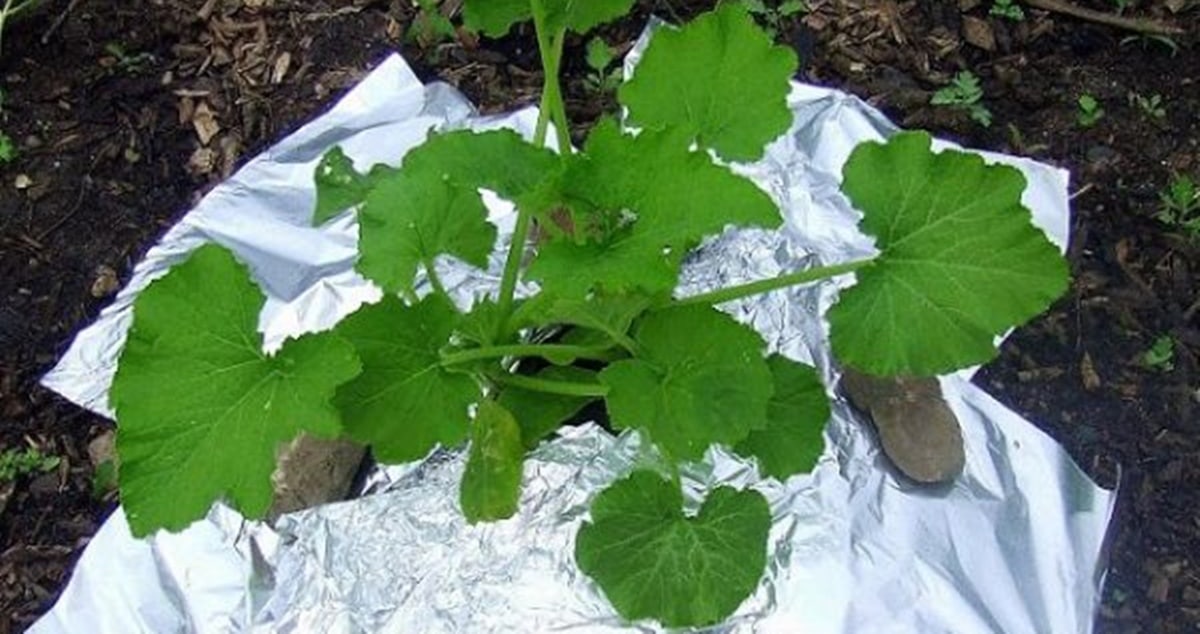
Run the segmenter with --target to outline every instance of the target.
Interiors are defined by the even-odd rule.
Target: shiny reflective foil
[[[520,513],[510,520],[468,527],[457,506],[464,452],[440,449],[418,463],[377,469],[361,498],[283,516],[274,527],[246,520],[221,505],[186,531],[134,541],[120,511],[110,518],[89,545],[56,607],[30,630],[35,633],[234,632],[344,633],[403,632],[661,632],[654,622],[625,623],[573,560],[573,541],[594,494],[651,457],[636,432],[614,437],[588,423],[536,448],[526,463]],[[719,484],[756,488],[770,499],[773,516],[767,571],[758,589],[717,632],[840,633],[1089,633],[1104,569],[1099,555],[1115,496],[1093,484],[1052,440],[967,381],[970,371],[942,378],[943,393],[962,425],[967,457],[965,472],[952,486],[918,488],[898,479],[881,455],[872,430],[835,392],[825,452],[813,473],[781,482],[760,477],[751,463],[717,448],[683,473],[691,504]],[[206,240],[233,248],[271,296],[260,320],[270,348],[291,335],[328,327],[381,293],[353,271],[357,228],[350,213],[319,229],[308,226],[314,203],[313,170],[323,151],[338,143],[362,170],[379,161],[394,164],[431,129],[512,127],[529,136],[536,114],[528,110],[493,118],[479,118],[461,95],[441,84],[422,86],[402,60],[393,56],[331,110],[254,160],[209,195],[152,249],[112,306],[80,336],[43,383],[84,407],[108,415],[106,396],[137,292]],[[731,231],[704,244],[685,266],[681,296],[806,267],[855,259],[873,252],[872,242],[855,229],[859,217],[838,190],[841,166],[856,143],[885,137],[897,129],[863,101],[837,91],[795,84],[789,99],[796,122],[760,162],[735,168],[753,179],[781,205],[787,222],[781,231]],[[722,307],[758,330],[774,351],[817,365],[829,385],[837,385],[822,315],[852,276],[831,282],[775,292]],[[1069,219],[1065,172],[1027,160],[985,153],[986,160],[1013,164],[1029,178],[1024,200],[1053,241],[1065,246]],[[497,288],[503,251],[498,249],[487,272],[444,258],[437,262],[442,279],[463,306]],[[512,206],[488,196],[493,220],[508,237],[513,222]]]

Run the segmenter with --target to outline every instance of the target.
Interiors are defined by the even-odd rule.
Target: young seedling
[[[130,54],[123,45],[117,42],[110,42],[104,46],[104,50],[109,56],[109,63],[127,74],[134,75],[141,73],[147,64],[153,63],[155,59],[153,54],[145,52]]]
[[[1193,240],[1200,240],[1200,190],[1192,179],[1185,175],[1175,175],[1165,189],[1159,192],[1160,207],[1155,217],[1162,222],[1183,231]]]
[[[24,450],[9,448],[0,453],[0,483],[10,482],[26,475],[41,472],[47,472],[57,467],[61,460],[58,456],[48,455],[34,448],[28,448]]]
[[[845,163],[841,190],[862,215],[860,229],[874,238],[878,254],[682,296],[676,293],[682,263],[702,241],[735,227],[779,228],[784,220],[772,196],[728,165],[756,161],[793,123],[786,99],[799,62],[790,48],[777,46],[741,4],[726,3],[681,27],[657,31],[632,76],[616,92],[633,134],[611,117],[596,124],[579,150],[571,146],[559,79],[565,38],[627,13],[634,0],[496,2],[465,0],[466,26],[497,38],[519,22],[533,19],[546,81],[532,140],[507,130],[435,132],[395,165],[359,173],[340,148],[331,149],[317,166],[315,225],[352,212],[360,228],[357,271],[385,291],[382,301],[361,307],[330,330],[289,339],[272,355],[263,352],[257,317],[267,299],[235,253],[206,244],[139,294],[110,395],[118,421],[121,499],[134,535],[185,527],[222,499],[250,517],[262,517],[271,504],[276,450],[302,432],[363,442],[386,464],[420,459],[436,447],[468,447],[459,500],[467,523],[499,521],[518,513],[524,455],[589,403],[602,402],[613,430],[635,430],[657,450],[658,462],[621,478],[596,496],[574,542],[576,561],[626,620],[654,619],[671,628],[717,624],[759,588],[768,558],[771,509],[761,492],[722,486],[710,489],[694,515],[685,508],[679,468],[719,444],[755,462],[763,476],[783,479],[810,470],[823,449],[822,429],[831,409],[816,370],[772,351],[757,332],[716,307],[748,298],[854,273],[858,280],[825,315],[838,362],[874,376],[932,376],[992,359],[996,335],[1041,313],[1067,286],[1067,264],[1020,203],[1025,181],[1020,172],[959,151],[933,152],[930,135],[914,131],[858,146]],[[515,203],[514,226],[497,288],[465,310],[450,298],[436,271],[439,259],[484,268],[498,243],[480,189]],[[518,298],[518,281],[536,282],[538,293]],[[545,149],[552,121],[560,152]]]
[[[1014,0],[994,0],[991,8],[989,11],[989,15],[1005,18],[1014,21],[1021,21],[1025,19],[1025,15],[1022,7]]]
[[[936,91],[929,102],[933,105],[945,106],[965,111],[975,121],[984,127],[990,127],[992,120],[992,113],[986,106],[981,103],[983,92],[979,79],[971,71],[961,71],[955,75],[950,85]]]
[[[1149,96],[1146,96],[1136,92],[1130,91],[1127,98],[1130,105],[1136,107],[1141,113],[1145,117],[1155,122],[1161,122],[1166,116],[1166,110],[1161,95],[1156,93]]]
[[[763,24],[765,30],[772,39],[776,38],[787,19],[797,15],[802,15],[809,12],[809,8],[804,0],[771,0],[771,5],[765,0],[746,0],[745,5],[747,10],[758,18]]]
[[[1105,112],[1096,99],[1091,94],[1084,94],[1079,97],[1077,102],[1078,106],[1077,121],[1080,127],[1087,128],[1093,127],[1104,116]]]
[[[456,28],[449,18],[442,10],[442,3],[438,0],[416,0],[416,7],[417,11],[405,35],[407,41],[416,45],[422,49],[429,49],[435,45],[456,40],[458,36]]]
[[[585,84],[590,91],[598,93],[606,93],[614,91],[620,84],[622,80],[622,72],[620,68],[611,68],[616,60],[611,48],[602,38],[595,37],[588,42],[585,60],[590,70],[585,80]]]
[[[1174,368],[1174,354],[1175,340],[1169,335],[1162,335],[1157,338],[1151,348],[1145,351],[1142,356],[1142,364],[1148,368],[1161,372],[1171,372]]]
[[[7,164],[13,161],[17,155],[17,150],[11,138],[2,130],[0,130],[0,165]],[[4,91],[0,88],[0,119],[7,120],[7,118],[4,106],[6,95]]]

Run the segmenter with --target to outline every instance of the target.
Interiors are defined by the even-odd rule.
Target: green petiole
[[[821,280],[852,272],[872,264],[875,259],[867,259],[820,267],[782,275],[776,277],[724,288],[672,301],[668,304],[677,306],[701,304],[715,305],[780,289]]]
[[[597,383],[585,383],[558,381],[505,372],[501,372],[490,377],[500,384],[527,390],[560,395],[602,398],[606,396],[609,390],[608,386]]]
[[[477,360],[494,359],[509,357],[540,357],[548,359],[576,358],[605,361],[614,359],[612,349],[583,346],[555,344],[513,344],[481,347],[444,354],[441,360],[442,367],[462,364]]]

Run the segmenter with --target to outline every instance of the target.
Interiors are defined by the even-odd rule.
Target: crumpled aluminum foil
[[[332,632],[659,632],[654,622],[624,623],[573,560],[573,538],[593,495],[651,456],[635,432],[614,437],[590,423],[539,446],[527,460],[520,513],[504,522],[469,527],[459,513],[457,490],[465,456],[459,451],[437,450],[421,462],[378,469],[360,498],[283,516],[274,527],[246,520],[222,505],[182,533],[133,540],[120,510],[109,519],[87,548],[59,602],[30,632]],[[835,394],[825,453],[812,473],[781,482],[761,478],[749,462],[716,448],[682,474],[692,505],[719,483],[758,489],[769,498],[774,518],[767,575],[756,593],[716,632],[956,632],[1090,632],[1104,572],[1100,551],[1116,496],[1091,482],[1056,443],[973,385],[968,370],[942,379],[943,392],[964,430],[966,470],[952,486],[914,487],[897,478],[880,453],[872,430]],[[43,383],[84,407],[108,415],[106,396],[137,292],[206,239],[236,250],[271,296],[259,322],[271,348],[290,335],[330,326],[380,293],[353,271],[357,229],[349,214],[322,228],[309,228],[314,164],[329,146],[340,143],[361,169],[380,161],[394,164],[432,128],[509,126],[529,135],[536,117],[530,109],[494,118],[478,118],[464,97],[440,83],[423,87],[400,58],[383,63],[333,109],[255,159],[211,193],[152,249],[114,303],[81,335]],[[850,94],[794,83],[790,101],[796,122],[759,163],[738,167],[781,203],[787,222],[782,231],[731,231],[706,243],[686,265],[680,294],[871,254],[872,242],[855,229],[858,217],[838,190],[841,167],[854,145],[897,130],[882,115]],[[852,280],[847,276],[830,283],[772,293],[722,307],[760,331],[772,349],[817,366],[831,386],[837,377],[820,314]],[[984,155],[1022,169],[1029,181],[1024,201],[1053,240],[1065,246],[1069,222],[1065,172],[1017,157]],[[437,263],[443,281],[464,305],[498,287],[501,251],[485,273],[445,258]],[[503,237],[511,234],[512,207],[490,195],[485,197]]]

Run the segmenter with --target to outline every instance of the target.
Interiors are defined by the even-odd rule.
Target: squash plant
[[[576,561],[625,619],[655,619],[670,627],[717,623],[731,614],[762,580],[772,513],[760,492],[723,487],[710,491],[696,514],[685,512],[677,465],[698,460],[716,443],[755,460],[764,475],[782,479],[813,468],[830,408],[815,370],[766,350],[760,335],[714,307],[722,303],[853,272],[858,280],[827,314],[833,350],[840,362],[873,375],[931,375],[986,361],[994,355],[994,336],[1037,315],[1066,288],[1067,266],[1019,201],[1025,182],[1019,172],[955,150],[933,154],[927,133],[904,133],[856,148],[844,169],[843,192],[862,214],[861,229],[876,239],[878,255],[682,297],[673,296],[682,261],[701,241],[730,227],[778,228],[782,216],[771,197],[727,164],[755,160],[792,122],[785,100],[798,61],[791,50],[774,45],[741,4],[727,3],[683,26],[658,31],[631,79],[618,89],[630,129],[606,119],[592,128],[581,150],[572,150],[558,77],[565,38],[627,13],[633,0],[466,0],[467,26],[496,37],[525,19],[534,22],[545,72],[541,114],[531,142],[511,131],[433,133],[397,167],[378,166],[361,175],[338,148],[329,151],[317,169],[317,225],[353,207],[360,227],[358,271],[385,290],[385,299],[357,310],[331,330],[290,339],[275,354],[264,354],[256,319],[266,299],[243,264],[218,245],[203,246],[140,294],[110,396],[119,422],[120,487],[130,526],[136,535],[184,528],[221,498],[249,517],[261,517],[270,505],[277,447],[302,432],[369,443],[380,462],[417,460],[437,446],[469,446],[460,503],[469,523],[502,520],[517,512],[524,454],[587,404],[602,399],[614,429],[637,429],[660,450],[661,469],[635,471],[597,495],[576,539]],[[448,256],[482,268],[498,239],[480,196],[483,188],[515,203],[517,219],[498,290],[463,312],[451,301],[434,268],[435,259]],[[517,280],[536,281],[538,294],[518,300]],[[559,152],[544,147],[552,123]]]

